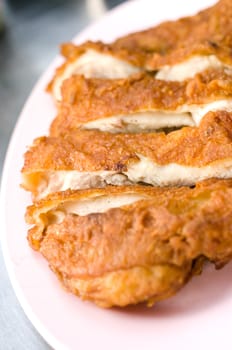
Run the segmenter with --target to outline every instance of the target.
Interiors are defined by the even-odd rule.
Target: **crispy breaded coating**
[[[49,136],[37,138],[25,154],[22,172],[22,187],[32,193],[33,204],[27,207],[25,218],[29,225],[28,240],[31,247],[42,254],[65,288],[83,299],[92,301],[102,307],[123,306],[144,302],[149,306],[173,295],[186,284],[192,276],[201,273],[205,260],[213,263],[216,268],[221,268],[232,259],[232,140],[232,0],[221,0],[213,6],[191,17],[165,22],[147,30],[127,35],[109,44],[89,41],[78,46],[70,43],[64,44],[61,49],[65,61],[56,71],[48,89],[55,98],[58,114],[51,125]]]
[[[33,248],[39,250],[48,261],[50,266],[58,275],[68,289],[86,299],[91,299],[102,306],[123,305],[145,301],[155,302],[175,292],[190,277],[192,264],[200,258],[204,257],[214,263],[217,267],[221,267],[232,258],[232,205],[229,199],[232,194],[232,180],[209,180],[198,184],[195,188],[167,188],[163,190],[159,188],[148,188],[139,186],[127,187],[116,187],[97,190],[76,191],[64,193],[56,193],[28,208],[27,213],[28,223],[36,225],[29,231],[28,238]],[[70,203],[77,204],[82,201],[83,205],[86,199],[94,200],[95,196],[103,197],[107,207],[107,198],[132,193],[144,193],[145,199],[136,201],[132,204],[110,209],[100,213],[96,211],[81,217],[75,210],[75,204],[70,207]],[[141,293],[131,286],[133,278],[137,287],[141,282]],[[173,282],[177,276],[177,283],[174,288]],[[163,278],[165,282],[160,290]],[[157,268],[159,272],[157,282]],[[114,285],[118,275],[118,282]],[[158,284],[159,295],[156,290]]]
[[[82,74],[88,77],[102,77],[115,78],[126,77],[138,70],[143,69],[156,72],[160,70],[164,67],[174,66],[190,59],[196,56],[198,68],[194,67],[195,61],[189,66],[187,76],[192,76],[192,70],[198,72],[202,70],[201,65],[201,58],[208,57],[210,61],[202,63],[205,68],[213,65],[214,67],[221,66],[228,67],[232,65],[231,49],[232,43],[232,26],[231,22],[232,12],[232,4],[230,0],[220,0],[217,4],[201,12],[194,16],[187,17],[174,21],[164,22],[147,30],[131,34],[120,38],[113,43],[109,44],[89,41],[78,46],[71,43],[64,44],[61,48],[61,51],[66,60],[63,65],[56,70],[54,77],[48,87],[48,90],[53,93],[55,99],[60,100],[60,88],[64,80],[75,74]],[[167,80],[183,80],[174,74],[175,78],[169,79],[170,73],[159,76]],[[107,63],[103,63],[106,57]],[[77,63],[81,59],[81,64]]]
[[[48,88],[49,92],[50,91],[52,90],[54,81],[57,77],[62,75],[66,68],[89,50],[92,50],[98,52],[102,54],[110,55],[114,55],[113,54],[111,47],[107,44],[101,42],[99,42],[88,41],[80,45],[76,45],[70,42],[71,43],[65,43],[60,46],[60,50],[62,55],[66,60],[64,64],[57,68],[56,73],[53,80],[49,83]]]
[[[229,159],[232,154],[232,113],[221,111],[216,112],[209,112],[202,120],[199,127],[186,127],[181,129],[167,134],[163,133],[139,134],[118,134],[102,133],[97,131],[79,130],[75,130],[61,137],[42,137],[35,140],[33,146],[25,153],[25,161],[22,173],[41,169],[90,171],[107,170],[117,170],[121,171],[126,170],[128,165],[138,160],[138,153],[161,165],[172,163],[176,163],[188,166],[196,166],[200,167],[225,159]]]
[[[137,57],[137,63],[149,70],[156,70],[165,65],[174,65],[187,59],[192,56],[216,55],[222,62],[232,65],[231,47],[232,45],[232,24],[231,20],[232,14],[232,4],[231,0],[220,0],[213,6],[200,12],[194,16],[182,18],[175,21],[167,21],[147,30],[131,34],[118,39],[113,44],[115,50],[123,50],[125,59],[134,55]],[[139,59],[140,53],[143,53],[140,61]],[[144,59],[144,53],[146,53],[146,57]]]
[[[60,89],[64,80],[75,74],[82,74],[87,77],[106,78],[111,79],[120,78],[124,78],[132,74],[137,72],[141,69],[131,64],[125,60],[120,59],[119,55],[109,45],[99,42],[93,42],[89,41],[81,45],[77,46],[73,44],[69,43],[62,45],[61,51],[66,60],[61,66],[57,68],[54,77],[46,89],[51,92],[56,100],[60,100]]]
[[[209,112],[202,120],[199,127],[186,127],[168,134],[162,133],[140,134],[112,134],[95,131],[75,130],[64,137],[43,137],[36,140],[30,149],[26,152],[24,166],[22,170],[24,188],[32,191],[36,195],[53,191],[65,190],[70,187],[75,189],[93,187],[101,187],[114,183],[112,179],[116,173],[124,176],[117,181],[117,185],[140,182],[156,185],[191,185],[202,179],[213,177],[223,178],[231,177],[232,166],[231,162],[232,148],[232,114],[221,111],[216,113]],[[75,176],[72,187],[69,176]],[[56,187],[56,183],[62,187]]]
[[[118,118],[112,127],[112,131],[123,132],[127,131],[127,126],[126,117],[132,115],[142,122],[143,113],[151,113],[147,118],[153,119],[152,112],[166,112],[173,121],[168,120],[171,125],[175,127],[175,118],[181,118],[175,113],[189,113],[208,104],[217,101],[232,99],[232,75],[221,69],[205,71],[191,79],[181,82],[156,80],[152,76],[145,74],[138,74],[126,79],[111,80],[105,79],[87,79],[82,76],[75,76],[65,81],[62,87],[62,101],[59,106],[59,110],[58,115],[53,122],[50,129],[51,136],[55,136],[80,127],[87,128],[89,122],[100,120],[104,120],[104,124],[111,123],[109,118],[113,116]],[[156,123],[158,128],[162,123],[162,114],[152,128],[156,129]],[[148,131],[150,131],[152,124],[148,124]],[[181,119],[176,121],[176,123],[181,123]],[[167,126],[164,120],[163,127]],[[183,118],[183,126],[185,122]]]

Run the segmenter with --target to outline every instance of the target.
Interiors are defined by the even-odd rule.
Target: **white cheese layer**
[[[54,83],[53,89],[53,93],[56,100],[61,100],[61,87],[64,81],[69,78],[73,75],[83,75],[87,78],[106,78],[110,79],[125,78],[141,70],[140,69],[126,62],[108,54],[103,54],[92,49],[88,49],[85,53],[80,56],[77,60],[67,66],[61,76],[57,77]]]
[[[179,128],[185,126],[198,126],[201,120],[206,113],[210,111],[224,110],[225,111],[232,112],[232,98],[227,100],[220,100],[201,105],[184,105],[173,111],[161,111],[157,110],[149,111],[142,111],[128,115],[121,115],[98,119],[84,124],[81,128],[90,130],[94,129],[107,132],[116,133],[134,133],[146,131],[158,130],[164,128],[172,128],[174,127]]]
[[[232,69],[232,67],[221,62],[215,55],[203,56],[196,55],[185,61],[181,63],[173,65],[168,65],[164,66],[160,69],[156,75],[156,79],[164,80],[169,81],[182,81],[186,79],[194,77],[196,74],[208,69],[227,68],[230,72]]]

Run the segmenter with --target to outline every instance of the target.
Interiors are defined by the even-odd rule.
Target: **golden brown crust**
[[[111,134],[103,132],[82,130],[76,130],[62,137],[53,138],[51,137],[42,137],[36,140],[31,148],[26,152],[24,166],[21,172],[26,173],[51,170],[76,170],[81,172],[104,171],[111,171],[123,172],[127,171],[128,166],[139,161],[139,155],[146,157],[150,160],[160,165],[164,165],[172,163],[176,163],[180,165],[189,166],[201,167],[218,162],[222,162],[231,159],[232,149],[232,114],[227,112],[220,111],[218,112],[209,112],[202,120],[199,127],[186,127],[168,134],[161,133],[139,134]]]
[[[168,21],[144,31],[134,33],[120,38],[111,44],[106,44],[99,42],[93,42],[89,41],[78,46],[71,43],[66,43],[61,47],[61,51],[66,60],[64,64],[56,70],[55,76],[47,88],[51,93],[55,81],[57,77],[61,76],[67,66],[72,63],[89,48],[105,54],[109,54],[126,61],[136,66],[142,67],[148,70],[157,70],[166,65],[174,65],[196,55],[214,55],[227,65],[232,65],[231,47],[232,45],[232,26],[231,22],[232,12],[232,4],[230,0],[221,0],[215,5],[201,12],[194,16],[182,18],[176,21]]]
[[[26,221],[30,224],[35,224],[34,217],[37,217],[37,213],[46,208],[51,208],[59,206],[60,203],[64,203],[70,201],[81,201],[87,199],[96,198],[100,196],[105,196],[121,194],[129,194],[134,193],[143,195],[149,197],[156,196],[160,198],[167,195],[170,191],[174,196],[174,194],[181,195],[181,193],[187,191],[188,187],[170,187],[172,188],[167,187],[163,188],[159,187],[144,186],[138,185],[134,185],[132,186],[108,186],[104,188],[100,188],[77,190],[68,190],[60,192],[50,193],[46,198],[38,200],[32,205],[27,208]],[[197,184],[197,187],[204,186],[206,184],[215,183],[215,180],[208,180],[208,182],[205,181]],[[230,183],[228,179],[228,183]]]
[[[209,103],[216,100],[232,98],[232,82],[231,75],[227,74],[223,69],[206,70],[193,78],[182,82],[156,80],[153,76],[142,73],[134,75],[127,79],[118,79],[114,80],[102,79],[86,79],[82,76],[74,76],[64,82],[62,89],[62,101],[59,105],[59,113],[51,125],[50,132],[53,137],[72,129],[80,127],[86,123],[95,120],[114,116],[127,115],[139,112],[149,112],[154,110],[167,111],[174,111],[184,105],[196,105]]]
[[[67,214],[61,223],[52,223],[47,226],[40,226],[37,214],[38,208],[48,205],[49,199],[42,200],[38,206],[29,207],[27,214],[31,223],[37,224],[29,233],[29,240],[33,248],[39,249],[51,266],[63,279],[72,280],[83,280],[102,277],[109,273],[116,273],[122,271],[129,271],[135,267],[174,266],[181,268],[185,266],[192,266],[193,262],[203,256],[213,262],[218,267],[222,266],[232,258],[232,205],[230,200],[232,193],[232,180],[210,180],[199,183],[195,188],[166,189],[162,191],[158,188],[149,188],[150,199],[142,200],[119,208],[111,209],[104,213],[98,213],[82,216]],[[62,201],[68,201],[80,198],[80,191],[73,191],[66,194],[55,193],[51,198]],[[129,190],[126,188],[109,188],[98,190],[98,194],[114,194]],[[53,202],[47,210],[60,210],[59,206]],[[91,190],[81,192],[83,197],[85,192],[87,197],[91,194]],[[42,213],[43,219],[46,223],[46,214]],[[136,187],[141,191],[143,187]],[[146,299],[140,297],[140,301]]]
[[[114,305],[123,306],[144,301],[150,304],[168,297],[177,292],[193,274],[200,271],[204,260],[208,259],[219,268],[232,259],[232,180],[221,180],[211,179],[197,184],[195,188],[160,188],[137,186],[123,186],[53,193],[44,199],[27,208],[26,221],[34,226],[28,231],[28,239],[32,248],[40,251],[66,288],[84,299],[92,300],[101,306],[108,307]],[[231,97],[231,78],[221,69],[198,74],[194,79],[182,82],[161,82],[144,73],[136,75],[128,79],[111,81],[99,79],[72,78],[63,85],[63,101],[59,108],[59,114],[51,128],[51,135],[64,135],[59,137],[42,137],[36,140],[25,156],[23,174],[61,170],[76,170],[80,172],[107,171],[126,172],[131,164],[138,162],[141,155],[160,165],[175,163],[179,165],[201,167],[231,161],[232,147],[232,113],[220,111],[207,113],[198,127],[187,127],[166,135],[162,133],[112,135],[104,132],[75,130],[86,122],[115,115],[129,114],[139,111],[156,109],[173,110],[184,104],[201,104]],[[58,69],[47,90],[52,90],[57,77],[61,76],[68,65],[89,49],[114,56],[149,70],[157,70],[162,66],[181,62],[194,55],[216,55],[222,62],[232,65],[231,47],[232,41],[232,0],[222,0],[214,6],[196,15],[173,22],[166,22],[149,30],[121,38],[111,45],[89,42],[77,47],[69,43],[61,48],[67,61]],[[65,204],[79,202],[99,196],[103,199],[124,194],[142,194],[142,200],[100,213],[92,213],[81,217]]]
[[[121,188],[115,187],[95,190],[75,191],[68,191],[64,193],[57,193],[28,208],[27,217],[31,224],[38,224],[29,233],[28,238],[33,248],[39,250],[49,262],[50,266],[67,289],[84,299],[89,299],[104,307],[109,307],[114,305],[123,306],[144,301],[151,305],[155,302],[166,298],[177,292],[187,281],[193,273],[199,273],[202,267],[202,256],[207,257],[219,267],[228,262],[232,256],[232,240],[231,229],[232,207],[229,199],[232,193],[232,180],[210,180],[199,183],[194,189],[187,188],[171,189],[149,188],[138,186]],[[61,224],[52,224],[45,228],[38,220],[37,212],[48,205],[47,211],[54,209],[59,210],[59,204],[68,201],[79,200],[90,196],[125,193],[131,191],[148,194],[151,198],[120,208],[112,209],[105,213],[99,214],[90,214],[84,217],[68,214]],[[42,214],[45,223],[46,214]],[[196,261],[198,268],[194,267]]]
[[[191,269],[191,264],[187,264],[187,265],[180,267],[168,265],[157,265],[150,267],[136,267],[126,270],[119,270],[115,272],[107,273],[98,277],[84,278],[85,279],[72,277],[60,274],[58,270],[53,270],[58,276],[64,286],[70,291],[85,300],[93,300],[98,306],[105,307],[118,306],[122,307],[131,304],[136,304],[140,302],[146,302],[148,306],[152,306],[157,302],[167,298],[174,294],[186,283],[193,273]]]
[[[232,40],[232,24],[231,20],[232,14],[232,4],[230,0],[221,0],[211,7],[201,12],[194,16],[182,18],[176,21],[172,21],[164,22],[159,25],[144,31],[131,34],[118,39],[113,45],[115,50],[121,51],[121,55],[126,59],[134,54],[137,58],[137,64],[144,66],[150,70],[155,70],[165,65],[172,65],[182,61],[194,55],[216,55],[222,61],[228,64],[232,64],[231,48]],[[142,52],[140,59],[138,58]]]

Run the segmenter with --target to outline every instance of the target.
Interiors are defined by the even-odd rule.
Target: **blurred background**
[[[58,52],[59,43],[69,40],[93,21],[98,19],[111,9],[126,0],[42,0],[38,1],[24,0],[0,0],[0,178],[8,143],[20,112],[31,90],[39,77]],[[50,348],[38,334],[24,314],[15,296],[7,275],[0,248],[0,350],[46,350]]]

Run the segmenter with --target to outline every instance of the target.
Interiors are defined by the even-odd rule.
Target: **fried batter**
[[[191,269],[195,261],[203,257],[214,263],[217,267],[221,267],[232,258],[232,205],[229,199],[232,194],[232,180],[208,180],[197,185],[194,189],[186,188],[172,189],[148,188],[139,186],[127,187],[114,187],[96,190],[77,191],[53,194],[48,198],[27,209],[27,222],[35,225],[29,232],[28,239],[33,248],[40,251],[48,261],[50,266],[57,274],[66,287],[71,291],[85,299],[90,299],[102,306],[108,307],[114,305],[124,306],[128,304],[146,301],[151,303],[167,297],[176,292],[187,280],[191,275]],[[144,199],[139,199],[130,204],[108,209],[109,199],[131,193],[140,195],[144,193]],[[105,203],[105,211],[99,213],[96,207],[86,215],[80,216],[80,202],[84,207],[87,200],[93,201],[100,196]]]
[[[76,46],[70,43],[63,45],[61,49],[63,54],[67,60],[64,64],[57,68],[54,76],[47,89],[51,92],[56,100],[60,100],[61,98],[60,89],[64,80],[75,74],[82,74],[86,77],[106,78],[111,79],[120,78],[124,78],[139,71],[141,69],[119,58],[108,45],[100,42],[93,42],[89,41],[79,46]]]
[[[31,148],[26,152],[24,166],[22,170],[24,188],[33,192],[35,196],[42,197],[53,191],[94,187],[103,187],[109,184],[125,185],[143,182],[148,184],[164,186],[169,185],[191,185],[200,180],[212,177],[225,178],[231,177],[232,173],[232,114],[225,112],[210,112],[202,120],[199,127],[186,127],[168,134],[162,133],[140,134],[112,134],[95,131],[75,130],[61,138],[43,137],[36,140]]]
[[[231,20],[232,14],[232,4],[231,0],[220,0],[213,6],[200,12],[196,15],[179,19],[175,21],[170,21],[164,22],[159,25],[144,31],[131,34],[118,39],[113,45],[115,50],[123,50],[125,59],[131,56],[136,56],[138,65],[145,67],[150,70],[157,70],[166,65],[174,65],[187,59],[193,56],[208,56],[212,55],[217,57],[223,62],[232,66],[231,45],[232,47],[232,24]],[[140,61],[139,59],[140,53],[143,53]]]
[[[52,123],[50,131],[53,137],[79,127],[90,129],[98,129],[111,132],[149,131],[162,128],[173,127],[177,127],[185,125],[198,125],[206,110],[222,109],[224,110],[228,109],[232,110],[232,75],[221,69],[205,71],[191,79],[183,82],[167,82],[154,79],[152,76],[144,74],[138,74],[126,79],[113,80],[101,79],[87,79],[82,76],[75,76],[65,81],[62,88],[62,102],[61,102],[58,115]]]
[[[110,44],[106,44],[99,42],[87,42],[79,46],[69,43],[63,45],[61,50],[66,60],[64,64],[56,70],[55,76],[49,85],[48,90],[52,92],[56,100],[60,100],[60,88],[64,80],[75,74],[82,74],[89,78],[92,77],[121,78],[129,76],[139,70],[147,70],[157,72],[159,79],[170,80],[183,80],[187,78],[192,77],[197,73],[205,69],[210,68],[226,67],[231,69],[232,63],[231,51],[232,41],[232,25],[231,21],[232,13],[232,4],[231,0],[220,0],[217,4],[201,12],[194,16],[184,18],[174,21],[169,21],[144,31],[131,34],[123,37]],[[178,65],[184,63],[184,65]]]
[[[193,275],[200,273],[207,259],[219,269],[232,259],[232,180],[232,130],[232,55],[232,0],[220,0],[216,5],[193,16],[163,23],[147,30],[125,36],[110,44],[87,42],[81,45],[68,44],[62,45],[62,53],[66,60],[57,70],[48,88],[57,101],[58,115],[50,127],[50,136],[36,139],[25,155],[22,186],[33,193],[34,204],[27,208],[26,221],[32,226],[28,232],[28,240],[31,247],[42,254],[67,290],[102,307],[121,306],[145,302],[149,305],[169,297],[182,288]]]

